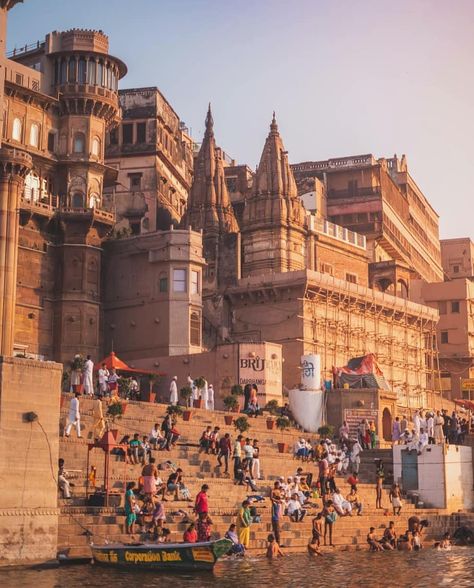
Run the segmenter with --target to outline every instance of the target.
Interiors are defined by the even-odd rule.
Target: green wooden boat
[[[214,541],[195,543],[148,543],[92,545],[91,547],[93,558],[95,563],[107,566],[159,571],[212,570],[218,559],[229,552],[233,542],[227,539],[219,539]]]

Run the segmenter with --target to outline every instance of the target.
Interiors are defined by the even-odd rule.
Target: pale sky
[[[130,71],[121,82],[121,88],[158,86],[189,127],[196,142],[201,140],[208,101],[212,102],[217,142],[238,162],[256,166],[274,109],[291,163],[372,152],[377,157],[406,153],[411,174],[440,216],[440,237],[474,236],[472,227],[474,108],[474,0],[86,0],[27,0],[10,11],[7,44],[9,49],[44,38],[46,32],[77,27],[101,29],[109,35],[111,52],[126,62]]]

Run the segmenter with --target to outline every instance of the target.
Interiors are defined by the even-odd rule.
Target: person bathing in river
[[[312,556],[321,556],[323,555],[320,548],[319,544],[319,540],[315,538],[314,533],[313,536],[307,546],[307,550],[309,555]]]
[[[395,549],[397,545],[397,534],[395,530],[395,525],[394,521],[390,521],[389,526],[385,529],[384,534],[382,539],[382,543],[385,549]]]
[[[319,548],[320,544],[320,540],[322,535],[322,524],[323,516],[321,512],[313,518],[312,523],[312,538],[309,545],[315,546]]]
[[[383,547],[380,542],[376,539],[375,534],[375,529],[374,527],[370,527],[369,533],[367,535],[367,542],[369,545],[370,551],[383,551]]]
[[[269,534],[267,540],[268,542],[266,556],[269,559],[274,559],[279,557],[283,557],[284,555],[279,546],[273,534]]]

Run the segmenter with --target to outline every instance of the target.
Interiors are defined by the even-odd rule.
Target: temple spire
[[[242,225],[244,259],[243,257],[243,275],[260,275],[261,273],[297,270],[305,267],[305,212],[299,196],[294,176],[289,164],[288,155],[279,132],[274,111],[270,128],[253,182],[252,194],[245,202]]]
[[[273,111],[273,115],[271,124],[270,126],[271,132],[276,133],[278,133],[278,124],[277,126],[275,111]]]
[[[188,202],[187,209],[182,221],[183,226],[190,227],[196,230],[203,229],[205,236],[239,231],[225,181],[224,164],[221,150],[217,148],[214,135],[211,105],[209,104],[205,122],[206,128],[202,144],[195,161],[194,176]]]
[[[209,101],[208,109],[205,122],[206,129],[205,134],[208,135],[213,134],[213,125],[214,123],[211,110],[211,104]]]

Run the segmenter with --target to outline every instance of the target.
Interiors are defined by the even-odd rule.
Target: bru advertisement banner
[[[282,399],[282,357],[281,346],[276,344],[250,343],[246,343],[239,346],[239,382],[242,387],[248,384],[256,384],[258,388],[259,405],[262,406],[271,399]]]

